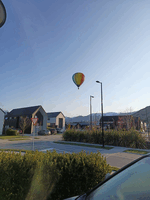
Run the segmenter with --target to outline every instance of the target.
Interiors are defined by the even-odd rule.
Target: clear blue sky
[[[1,71],[0,76],[0,107],[5,110],[11,110],[15,108],[38,105],[42,105],[46,112],[62,111],[65,116],[71,117],[79,115],[89,115],[90,94],[95,96],[92,100],[93,112],[100,112],[100,84],[95,83],[97,79],[103,83],[104,106],[104,112],[123,112],[130,108],[135,111],[150,105],[150,40],[150,1],[148,0],[83,0],[18,0],[3,1],[7,11],[7,19],[5,25],[0,30],[0,67]],[[77,72],[82,72],[85,76],[85,80],[78,91],[72,80],[72,75]]]

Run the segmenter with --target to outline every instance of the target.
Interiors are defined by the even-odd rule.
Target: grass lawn
[[[141,154],[145,154],[150,153],[146,151],[136,150],[125,150],[124,152],[132,153]]]
[[[10,141],[25,140],[30,140],[30,137],[26,136],[8,136],[2,135],[1,137],[0,135],[0,139],[4,139],[2,140],[8,139]]]
[[[20,152],[25,152],[25,153],[29,152],[33,153],[35,151],[30,150],[16,149],[0,149],[0,151],[9,151],[13,152],[13,151],[18,152],[22,151]]]
[[[103,149],[103,148],[103,147],[96,145],[80,144],[76,143],[62,142],[55,142],[53,143],[64,144],[71,145],[82,146],[94,148],[98,148]],[[105,149],[109,150],[113,148],[114,147],[104,147],[104,150]]]

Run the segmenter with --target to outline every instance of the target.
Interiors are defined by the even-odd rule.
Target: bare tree
[[[31,120],[26,116],[22,116],[20,120],[19,125],[22,130],[24,136],[25,129],[26,130],[31,124]]]
[[[129,110],[128,107],[125,112],[125,116],[123,118],[124,123],[126,126],[127,130],[131,130],[129,129],[133,128],[135,129],[135,121],[132,115],[133,110],[132,110],[131,106]]]

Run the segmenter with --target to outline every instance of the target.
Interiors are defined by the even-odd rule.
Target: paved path
[[[69,153],[73,153],[73,152],[77,153],[83,150],[90,153],[91,152],[96,153],[98,150],[104,157],[105,155],[107,163],[113,166],[120,168],[131,162],[136,159],[142,156],[138,154],[124,153],[126,152],[122,152],[127,149],[131,149],[132,148],[118,147],[114,147],[114,148],[110,150],[94,148],[94,147],[77,146],[73,145],[59,144],[52,142],[55,141],[61,141],[62,139],[62,134],[58,135],[42,136],[38,136],[39,140],[35,140],[34,145],[35,143],[35,151],[36,149],[43,152],[46,152],[47,150],[52,151],[55,149],[58,153],[64,153],[62,152]],[[6,140],[0,140],[0,148],[3,149],[19,149],[32,150],[33,144],[32,138],[31,136],[31,140],[10,141]],[[82,143],[80,144],[84,144],[86,143]],[[149,151],[150,153],[150,150],[146,150]],[[91,146],[93,146],[92,143]],[[104,145],[107,146],[109,145]]]

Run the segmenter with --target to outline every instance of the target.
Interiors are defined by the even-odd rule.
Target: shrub
[[[130,131],[122,130],[117,131],[115,130],[112,130],[108,131],[104,131],[104,136],[105,144],[110,145],[127,147],[136,148],[146,148],[146,140],[138,131],[134,130],[128,130]],[[102,132],[99,130],[88,131],[82,132],[84,131],[67,130],[63,135],[63,139],[67,141],[74,141],[81,142],[83,141],[89,143],[102,144]]]
[[[6,135],[10,136],[14,136],[19,135],[19,132],[16,130],[10,129],[10,128],[6,130]]]
[[[97,153],[91,153],[86,154],[87,153],[83,152],[83,151],[77,154],[76,153],[70,154],[57,154],[57,155],[54,159],[59,170],[60,171],[60,175],[52,193],[51,194],[48,199],[63,199],[72,196],[78,195],[84,193],[89,190],[91,189],[101,181],[104,180],[106,174],[111,171],[111,170],[110,166],[106,163],[106,158],[103,157],[99,152]]]
[[[60,200],[71,196],[78,195],[84,193],[98,184],[98,182],[102,181],[107,173],[112,171],[111,167],[106,163],[106,159],[99,153],[93,153],[87,154],[83,151],[77,154],[76,153],[70,154],[58,154],[56,151],[44,153],[37,151],[33,153],[27,153],[22,157],[21,153],[17,154],[11,152],[7,153],[3,152],[0,152],[0,199],[7,200],[16,200],[20,199],[24,200],[26,199],[31,200],[37,199]]]

